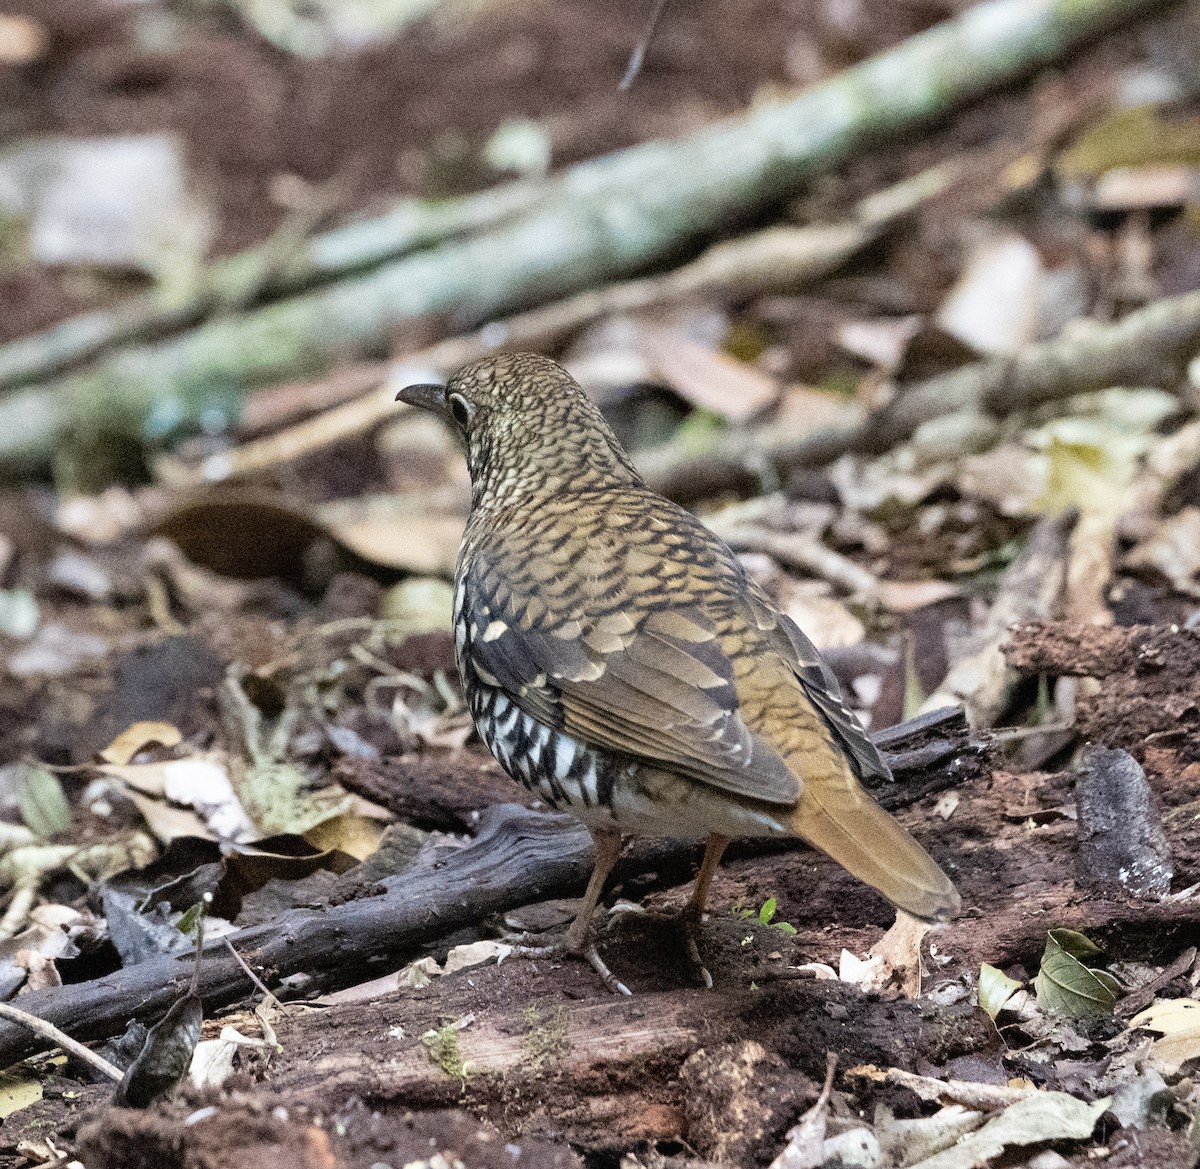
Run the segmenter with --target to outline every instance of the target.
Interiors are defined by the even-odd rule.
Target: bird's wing
[[[722,648],[711,616],[698,603],[645,599],[635,607],[605,597],[602,583],[583,571],[574,575],[585,597],[556,587],[551,576],[541,580],[537,563],[492,549],[477,548],[464,568],[461,579],[470,662],[483,682],[501,687],[529,714],[595,747],[660,765],[726,792],[790,808],[799,798],[801,784],[777,751],[747,726],[741,714],[732,664]],[[515,596],[513,586],[523,580],[530,585]]]
[[[813,645],[790,619],[776,610],[753,588],[746,595],[760,627],[767,631],[772,647],[785,659],[809,706],[820,717],[831,750],[823,750],[796,728],[804,719],[774,720],[772,740],[803,776],[803,789],[791,821],[792,829],[898,905],[918,917],[933,920],[957,912],[961,901],[951,882],[918,842],[865,792],[857,780],[869,775],[890,779],[890,769],[842,699],[839,686]]]
[[[817,710],[849,760],[856,776],[861,779],[870,776],[888,780],[892,778],[890,770],[859,721],[846,705],[836,678],[813,644],[785,613],[777,616],[779,636],[776,641],[788,659],[806,696]]]

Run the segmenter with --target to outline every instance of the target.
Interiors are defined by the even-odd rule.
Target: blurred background
[[[208,620],[209,594],[179,578],[192,570],[238,584],[226,606],[303,617],[349,579],[346,615],[408,620],[439,630],[468,492],[460,450],[441,424],[394,405],[395,388],[501,348],[532,348],[561,358],[599,402],[653,485],[704,514],[831,657],[875,729],[943,701],[962,701],[980,726],[1014,713],[1015,689],[994,647],[1007,621],[1061,615],[1088,623],[1192,621],[1199,592],[1192,291],[1199,283],[1196,7],[1092,0],[1078,8],[859,0],[668,1],[652,31],[642,0],[352,0],[299,4],[278,0],[50,0],[4,6],[0,27],[0,442],[3,629],[20,665],[62,605],[64,636],[110,637]],[[14,717],[9,752],[38,734]]]

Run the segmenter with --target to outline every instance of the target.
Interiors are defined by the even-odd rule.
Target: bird
[[[560,364],[539,354],[506,352],[465,365],[442,384],[421,383],[402,387],[397,399],[443,417],[463,439],[471,484],[471,506],[459,552],[453,588],[453,637],[464,696],[479,735],[504,770],[551,808],[573,813],[592,834],[596,862],[583,899],[560,952],[587,959],[613,991],[629,992],[602,961],[591,938],[591,921],[626,834],[705,839],[705,851],[690,899],[680,916],[694,969],[710,987],[696,941],[713,875],[731,838],[798,837],[818,848],[902,910],[925,921],[945,921],[960,909],[959,893],[925,849],[862,788],[862,779],[891,779],[888,766],[841,695],[838,682],[812,643],[750,575],[734,552],[693,514],[650,489],[589,396]]]

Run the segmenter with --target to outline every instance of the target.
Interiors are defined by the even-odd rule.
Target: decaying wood
[[[506,806],[485,817],[482,831],[472,847],[461,850],[446,860],[387,880],[384,893],[328,908],[290,910],[269,923],[236,932],[230,940],[250,966],[271,979],[301,970],[320,981],[359,974],[370,957],[399,957],[414,946],[529,900],[575,894],[583,889],[590,866],[590,837],[571,820]],[[160,1016],[182,993],[191,975],[191,956],[154,959],[95,981],[26,995],[23,1007],[79,1038],[101,1038],[121,1031],[130,1019]],[[206,948],[198,988],[207,1008],[228,1004],[249,992],[248,979],[222,942]],[[6,1065],[46,1045],[15,1024],[0,1023],[0,1063]]]
[[[1099,627],[1088,629],[1086,637],[1081,637],[1077,626],[1067,622],[1029,621],[1014,625],[1009,629],[1005,653],[1009,664],[1023,673],[1102,678],[1133,670],[1141,663],[1151,673],[1165,659],[1194,652],[1200,641],[1200,630],[1157,626]]]
[[[556,1093],[555,1112],[574,1143],[593,1146],[615,1136],[628,1141],[678,1139],[686,1134],[688,1082],[679,1071],[691,1056],[709,1062],[719,1083],[722,1062],[752,1038],[769,1072],[803,1081],[823,1075],[827,1052],[837,1052],[845,1066],[885,1058],[914,1070],[922,1060],[943,1055],[946,1029],[955,1027],[962,1050],[989,1046],[985,1019],[965,1003],[939,1012],[915,1003],[871,999],[846,983],[784,981],[756,990],[682,990],[579,1002],[542,992],[533,1008],[508,1004],[475,1010],[473,1021],[456,1033],[455,1052],[461,1071],[431,1057],[428,1031],[442,1026],[448,1005],[464,1003],[463,988],[444,983],[398,998],[334,1009],[323,1018],[307,1013],[282,1023],[279,1036],[287,1054],[272,1068],[272,1092],[307,1094],[317,1088],[335,1098],[389,1099],[426,1107],[465,1102],[474,1109],[506,1102],[510,1122],[539,1110],[545,1090]],[[393,1044],[388,1061],[362,1059],[371,1037],[390,1030],[403,1036]],[[507,972],[485,969],[472,976],[484,986],[500,981]],[[899,1034],[905,1039],[885,1053],[879,1036]],[[764,1073],[761,1086],[765,1108],[773,1077]],[[647,1068],[653,1068],[656,1087],[647,1092]],[[336,1033],[338,1042],[321,1042]]]
[[[683,140],[653,142],[582,164],[561,176],[531,210],[465,239],[442,244],[319,289],[236,317],[213,321],[167,342],[118,352],[85,374],[19,392],[6,400],[0,418],[5,460],[47,459],[63,426],[142,418],[163,397],[187,402],[206,386],[247,387],[327,366],[348,353],[383,346],[400,323],[443,313],[465,327],[532,302],[544,302],[640,271],[789,196],[800,183],[854,155],[867,142],[926,123],[964,101],[1055,59],[1087,38],[1160,6],[1161,0],[991,0],[786,101],[707,128]],[[978,391],[987,399],[990,382]]]
[[[480,768],[467,771],[456,758],[450,766],[438,767],[436,760],[422,760],[418,766],[402,758],[376,761],[349,758],[339,761],[332,777],[340,786],[386,808],[401,821],[421,829],[461,833],[473,831],[480,812],[494,805],[527,801],[532,802],[533,798],[504,774],[490,760],[481,760]]]
[[[302,971],[319,986],[362,981],[368,960],[402,958],[419,945],[486,918],[538,900],[581,894],[593,863],[590,836],[572,817],[531,811],[515,805],[500,805],[483,812],[475,842],[444,859],[381,881],[382,892],[327,908],[290,910],[270,923],[238,931],[228,939],[266,982]],[[131,1018],[148,1019],[161,1015],[181,993],[190,975],[190,956],[154,959],[90,982],[31,993],[23,998],[22,1007],[79,1039],[103,1038],[121,1031]],[[698,845],[684,841],[640,840],[613,872],[618,881],[648,870],[683,881],[689,879]],[[206,948],[198,991],[209,1010],[238,1000],[250,990],[244,973],[222,942]],[[946,741],[956,715],[937,711],[911,733],[895,728],[883,741],[891,749],[930,739]],[[22,1028],[0,1021],[0,1067],[47,1046]],[[928,783],[896,783],[878,796],[889,809],[922,798],[930,789]],[[743,849],[760,852],[765,848],[804,847],[795,841],[744,841]],[[959,781],[967,771],[948,768],[932,777],[945,785]]]

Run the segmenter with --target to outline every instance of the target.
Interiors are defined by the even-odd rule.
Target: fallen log
[[[268,981],[299,972],[310,975],[317,986],[361,981],[377,960],[401,960],[419,946],[489,917],[535,901],[582,894],[592,863],[591,837],[571,816],[545,814],[508,804],[491,807],[482,815],[475,843],[446,858],[383,880],[381,893],[318,909],[293,909],[267,923],[242,930],[228,937],[247,963]],[[171,956],[153,959],[86,983],[34,992],[22,997],[22,1007],[75,1038],[100,1039],[120,1032],[132,1018],[152,1019],[166,1012],[191,977],[191,955],[183,961]],[[639,840],[613,873],[617,881],[651,870],[686,880],[699,854],[698,845],[685,841]],[[206,947],[198,988],[207,1010],[238,1000],[251,989],[243,971],[222,941]],[[903,724],[882,736],[885,746],[944,741],[961,716],[951,711],[931,713],[906,730]],[[6,1020],[0,1020],[0,1067],[43,1049],[47,1042]],[[894,784],[880,794],[880,802],[891,808],[920,799],[930,791],[928,784]],[[799,841],[745,841],[729,855],[802,847]],[[950,766],[932,778],[946,787],[967,777],[969,770]],[[956,751],[972,748],[956,733]]]
[[[384,893],[326,908],[289,910],[273,921],[231,934],[229,940],[252,968],[271,979],[301,970],[320,980],[336,975],[359,979],[372,958],[397,958],[424,942],[530,900],[578,894],[584,888],[591,862],[590,837],[575,821],[504,805],[488,815],[475,843],[444,861],[388,879]],[[162,1015],[181,994],[190,978],[192,955],[182,962],[171,956],[153,959],[90,982],[23,995],[22,1008],[51,1022],[73,1037],[96,1039],[119,1033],[132,1018],[148,1019]],[[223,942],[206,945],[198,988],[207,1010],[236,1001],[252,988],[244,973]],[[0,1065],[6,1065],[47,1046],[45,1041],[10,1022],[0,1021]]]
[[[475,970],[474,978],[486,991],[472,1023],[457,1033],[456,1054],[464,1074],[456,1076],[433,1059],[423,1033],[469,1008],[473,996],[450,980],[410,994],[293,1018],[278,1031],[286,1054],[271,1067],[271,1092],[286,1096],[320,1089],[334,1099],[390,1100],[411,1107],[448,1106],[464,1100],[475,1110],[504,1103],[509,1122],[540,1112],[547,1080],[554,1084],[557,1116],[566,1121],[571,1142],[593,1148],[622,1142],[688,1138],[687,1114],[693,1112],[692,1139],[702,1131],[688,1100],[701,1066],[711,1089],[745,1059],[758,1070],[747,1097],[760,1097],[767,1115],[786,1084],[805,1089],[823,1074],[827,1051],[837,1052],[842,1066],[886,1062],[910,1069],[963,1052],[996,1049],[999,1041],[978,1009],[964,1003],[941,1009],[910,1001],[884,1001],[837,981],[781,981],[758,989],[682,990],[644,994],[629,1000],[607,995],[581,1002],[544,990],[533,1013],[521,1007],[520,972],[503,967]],[[389,1044],[388,1059],[363,1058],[392,1027],[404,1038]]]
[[[422,248],[493,225],[533,206],[542,193],[534,184],[513,184],[480,193],[452,199],[406,199],[380,217],[350,223],[293,244],[283,265],[274,265],[276,244],[274,237],[237,255],[214,262],[187,290],[154,290],[125,299],[115,306],[70,318],[44,330],[0,346],[0,390],[46,378],[118,345],[164,335],[185,328],[216,310],[245,304],[248,294],[265,293],[269,299],[343,277]]]

